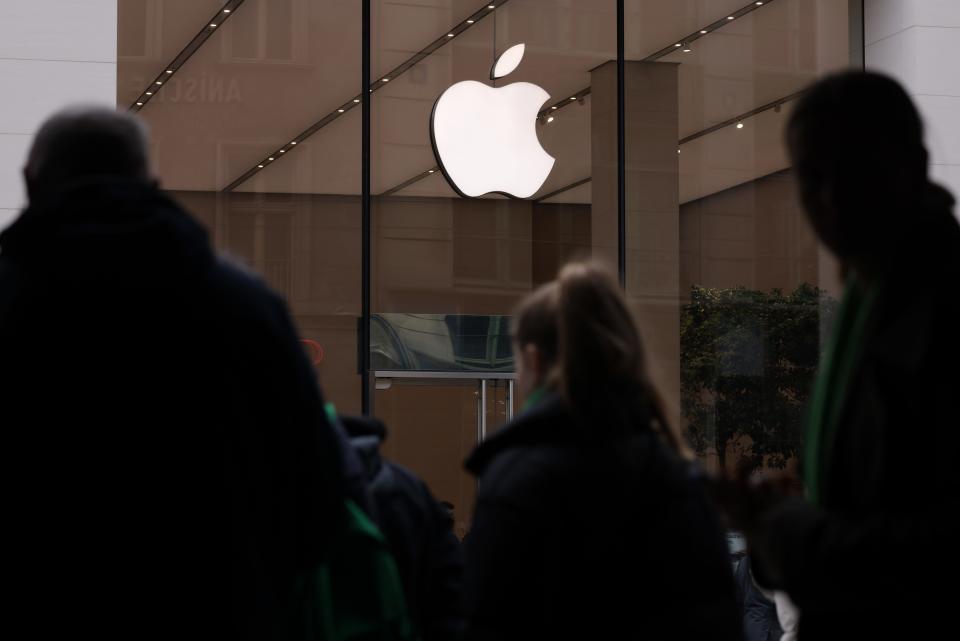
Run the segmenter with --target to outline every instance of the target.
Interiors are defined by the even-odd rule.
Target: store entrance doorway
[[[505,373],[448,372],[426,372],[399,371],[375,373],[374,411],[376,416],[387,425],[388,436],[382,448],[385,457],[411,470],[426,482],[437,499],[453,505],[455,531],[461,540],[469,529],[476,490],[475,479],[464,470],[463,463],[478,443],[492,435],[513,417],[515,406],[515,373]]]

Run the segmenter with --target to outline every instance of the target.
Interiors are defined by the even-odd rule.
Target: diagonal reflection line
[[[128,108],[129,112],[137,113],[143,109],[146,105],[186,63],[214,33],[222,28],[223,23],[231,17],[245,0],[228,0],[173,59],[164,68],[157,77],[153,79]]]
[[[390,196],[421,180],[426,178],[434,174],[439,171],[439,166],[435,166],[430,169],[420,173],[413,177],[378,195],[381,197],[385,197]]]
[[[694,133],[684,137],[679,140],[678,144],[682,145],[696,139],[707,135],[716,131],[733,125],[771,109],[778,109],[785,103],[795,100],[803,95],[806,90],[801,90],[787,96],[775,100],[760,106]]]
[[[640,61],[645,62],[654,62],[674,52],[681,46],[690,44],[734,22],[738,19],[775,1],[776,0],[767,0],[761,4],[753,2],[697,30],[649,55]],[[591,87],[588,86],[546,107],[538,113],[538,118],[567,107],[573,103],[581,101],[591,93]]]
[[[389,81],[394,80],[436,51],[468,30],[484,18],[495,14],[495,10],[510,0],[497,0],[493,2],[487,0],[481,7],[438,37],[412,56],[372,82],[368,88],[368,92],[372,93],[384,87]],[[291,139],[291,142],[272,152],[253,167],[228,184],[222,191],[230,192],[270,164],[289,152],[295,144],[299,144],[335,120],[361,104],[363,96],[359,94],[352,97]]]

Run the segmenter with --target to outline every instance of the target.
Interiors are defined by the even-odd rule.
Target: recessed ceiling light
[[[745,125],[741,122],[738,122],[736,126],[737,129],[742,129],[744,126]]]
[[[734,18],[734,16],[729,16],[728,15],[727,20],[733,20]]]
[[[452,33],[448,33],[447,36],[449,38],[453,38],[454,36],[454,34]]]
[[[762,1],[758,1],[754,3],[758,6],[764,5]]]
[[[264,166],[263,164],[260,164],[256,167],[261,168],[265,167]]]
[[[558,108],[558,107],[554,105],[555,106],[551,106],[551,110],[557,110]]]
[[[356,98],[352,101],[355,103],[359,103],[360,101],[360,99],[358,98]]]
[[[143,104],[143,102],[137,102],[136,105],[138,106],[142,106]]]
[[[553,116],[549,116],[546,121],[548,123],[549,123],[553,122],[555,118]]]
[[[494,9],[495,7],[495,5],[491,4],[486,8],[490,9]]]
[[[145,92],[145,95],[150,96],[154,95],[153,94],[152,92]]]
[[[430,174],[434,173],[434,171],[436,171],[432,169],[427,172]]]
[[[166,73],[168,74],[172,74],[175,72],[172,70],[166,70]]]
[[[280,153],[282,154],[287,152],[286,151],[286,150],[281,149],[279,152]]]
[[[475,21],[471,19],[468,19],[466,22],[469,24],[474,24]]]
[[[385,77],[381,80],[384,82],[389,82],[391,78]]]
[[[225,9],[224,8],[223,13],[229,13],[232,11],[229,9]]]
[[[273,161],[274,159],[274,157],[270,157],[269,156],[268,161]]]
[[[163,84],[162,81],[156,81],[155,84],[157,85],[161,85]]]
[[[572,96],[571,95],[570,100],[576,100],[577,98],[576,96]]]
[[[215,23],[211,23],[209,26],[212,28],[216,28],[217,26],[217,24]]]
[[[700,33],[702,34],[706,34],[709,32],[706,30],[700,30]]]
[[[337,109],[338,114],[339,113],[343,113],[343,109]]]
[[[688,53],[692,51],[690,50],[692,49],[686,48],[682,50],[684,53]]]
[[[682,46],[681,43],[677,43],[673,46],[677,47],[681,47]]]
[[[289,144],[291,145],[295,145],[298,144],[297,141],[293,141]]]

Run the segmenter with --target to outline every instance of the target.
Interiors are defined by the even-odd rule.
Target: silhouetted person
[[[762,586],[785,591],[798,607],[800,641],[861,638],[920,639],[948,638],[957,634],[950,612],[955,600],[954,580],[960,570],[960,477],[956,472],[960,443],[956,397],[960,382],[960,300],[955,293],[960,277],[960,229],[951,211],[953,198],[929,181],[921,120],[908,95],[892,80],[872,73],[845,73],[818,82],[803,96],[789,122],[787,139],[806,212],[819,237],[839,258],[845,275],[845,293],[810,401],[802,465],[807,498],[785,499],[772,483],[726,495],[727,508],[748,536],[754,576]]]
[[[11,590],[6,610],[35,637],[90,636],[103,639],[155,638],[268,639],[281,611],[288,609],[295,574],[318,563],[331,523],[341,510],[340,467],[315,379],[281,299],[258,280],[216,258],[203,228],[159,189],[148,171],[146,132],[135,118],[100,108],[71,108],[53,116],[37,133],[24,171],[30,204],[0,238],[0,423],[3,435],[5,579]]]
[[[518,388],[526,401],[521,415],[474,450],[466,465],[480,479],[472,529],[466,543],[467,638],[473,640],[583,639],[740,640],[740,618],[726,545],[716,515],[686,458],[686,447],[665,419],[657,391],[648,379],[644,346],[616,282],[605,273],[590,265],[574,264],[563,269],[557,280],[539,288],[518,305],[512,329]]]
[[[451,515],[447,508],[436,500],[425,483],[410,471],[382,457],[379,449],[387,437],[386,426],[379,420],[367,417],[341,416],[340,420],[363,464],[378,523],[391,549],[403,582],[408,610],[418,636],[424,641],[456,641],[463,631],[462,600],[463,561],[460,543],[453,532]]]

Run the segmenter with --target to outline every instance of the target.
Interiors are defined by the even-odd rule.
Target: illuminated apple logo
[[[525,198],[532,196],[543,185],[556,160],[541,147],[536,132],[538,110],[549,98],[549,94],[539,86],[523,81],[497,88],[475,81],[463,81],[452,85],[436,100],[431,119],[431,139],[438,164],[452,187],[462,196],[475,197],[494,192]],[[496,61],[491,72],[491,80],[510,74],[519,64],[524,54],[524,44],[518,44],[505,51]]]

